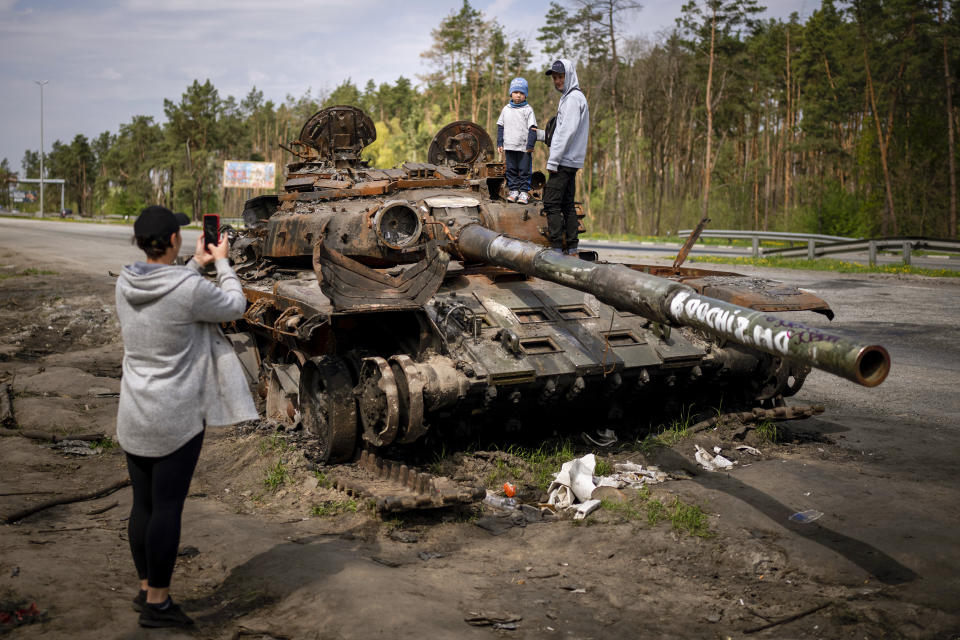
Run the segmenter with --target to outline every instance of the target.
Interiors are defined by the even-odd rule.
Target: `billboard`
[[[269,162],[235,161],[227,159],[224,163],[223,176],[223,187],[228,188],[252,188],[275,189],[275,163]]]

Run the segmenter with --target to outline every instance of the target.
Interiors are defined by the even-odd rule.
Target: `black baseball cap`
[[[145,237],[166,237],[178,231],[180,227],[189,224],[190,220],[184,213],[175,213],[164,207],[157,205],[151,205],[142,210],[134,224],[134,235]]]
[[[558,59],[552,63],[551,68],[547,70],[545,75],[550,76],[555,73],[560,74],[565,74],[565,68],[562,62]]]

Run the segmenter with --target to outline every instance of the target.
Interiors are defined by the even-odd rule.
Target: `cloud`
[[[101,71],[98,77],[105,80],[119,80],[123,78],[123,74],[122,74],[111,67],[107,67]]]

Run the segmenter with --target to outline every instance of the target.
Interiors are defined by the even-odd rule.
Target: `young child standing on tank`
[[[505,158],[508,201],[526,204],[529,200],[529,193],[531,186],[532,164],[532,153],[536,138],[536,132],[531,133],[531,128],[536,128],[536,120],[534,112],[527,102],[528,84],[524,78],[516,77],[510,83],[510,101],[503,109],[497,122],[497,141],[498,150]]]

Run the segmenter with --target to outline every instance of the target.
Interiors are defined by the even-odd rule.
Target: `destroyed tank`
[[[230,253],[249,302],[245,315],[227,329],[251,382],[265,400],[266,417],[278,423],[302,423],[316,460],[326,463],[350,460],[363,450],[362,464],[378,465],[367,452],[501,427],[575,432],[625,421],[637,423],[668,408],[722,400],[724,407],[763,407],[790,416],[783,399],[798,392],[812,366],[869,387],[882,383],[891,363],[883,346],[865,344],[791,320],[788,312],[810,310],[833,317],[827,303],[811,294],[779,283],[714,270],[604,262],[588,251],[575,258],[549,248],[540,199],[543,174],[534,176],[533,200],[527,205],[504,200],[504,164],[496,161],[490,136],[477,124],[461,120],[444,127],[431,142],[425,163],[409,162],[395,168],[370,168],[361,158],[362,149],[377,138],[373,121],[358,107],[334,106],[312,115],[287,150],[293,153],[281,194],[252,198],[242,211],[246,227],[234,241]],[[427,481],[406,468],[382,470],[414,487]]]

